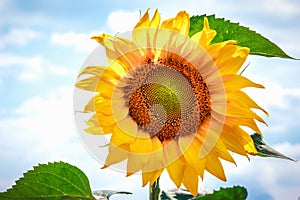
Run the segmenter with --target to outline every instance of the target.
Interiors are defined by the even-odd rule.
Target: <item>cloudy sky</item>
[[[146,1],[134,0],[80,0],[76,1],[42,0],[0,0],[0,150],[0,191],[7,189],[26,171],[36,164],[57,161],[65,161],[77,166],[85,172],[89,178],[93,190],[104,189],[121,189],[133,192],[134,195],[118,199],[147,199],[148,187],[141,188],[141,176],[127,177],[111,169],[100,170],[101,165],[89,154],[81,143],[74,124],[72,107],[73,103],[73,92],[76,76],[86,58],[97,47],[97,43],[89,39],[93,35],[105,32],[113,35],[131,29],[139,18],[139,9],[143,12],[149,7],[152,13],[158,7],[163,19],[173,16],[180,10],[184,9],[192,15],[199,14],[214,14],[252,28],[277,44],[293,57],[300,58],[300,2],[296,0],[268,0],[264,1],[254,0],[239,1],[229,0],[225,2],[214,0],[207,1],[157,0]],[[268,127],[261,126],[267,142],[281,152],[300,161],[300,80],[300,61],[274,58],[265,58],[250,56],[247,62],[251,64],[244,74],[256,82],[263,83],[267,89],[261,90],[248,89],[249,94],[269,111],[270,117],[265,119],[269,125]],[[198,187],[213,190],[223,186],[242,185],[248,188],[250,199],[297,199],[300,195],[300,163],[274,159],[252,158],[250,162],[245,158],[234,156],[237,160],[237,167],[225,163],[228,182],[222,182],[207,174],[204,181]],[[175,187],[168,177],[164,174],[162,179],[163,189]]]

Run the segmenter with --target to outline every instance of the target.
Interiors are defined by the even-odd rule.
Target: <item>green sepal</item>
[[[295,160],[284,155],[266,144],[263,140],[261,135],[257,133],[255,133],[251,135],[251,137],[254,143],[255,147],[258,152],[258,156],[265,157],[271,157],[285,159],[293,161],[295,161]]]

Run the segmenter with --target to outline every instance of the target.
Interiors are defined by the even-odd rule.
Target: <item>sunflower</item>
[[[263,87],[238,74],[249,53],[248,48],[238,46],[234,40],[210,44],[217,34],[215,30],[210,29],[208,19],[204,18],[203,30],[189,37],[190,15],[184,11],[179,12],[176,17],[168,19],[160,23],[160,15],[157,9],[151,20],[147,10],[128,37],[103,34],[91,38],[98,42],[104,47],[109,64],[105,66],[88,66],[81,71],[76,86],[81,89],[94,92],[94,96],[86,105],[84,111],[94,114],[86,123],[87,127],[85,131],[92,134],[111,134],[108,153],[103,168],[122,162],[127,160],[127,176],[141,171],[143,186],[148,183],[153,184],[165,169],[177,187],[183,185],[195,196],[197,192],[199,176],[203,179],[205,170],[222,180],[227,181],[220,159],[235,163],[229,151],[245,156],[257,154],[252,139],[242,127],[248,127],[260,134],[256,121],[265,123],[263,119],[254,112],[252,108],[261,110],[268,115],[266,111],[260,107],[245,93],[241,89],[248,87],[264,88]]]

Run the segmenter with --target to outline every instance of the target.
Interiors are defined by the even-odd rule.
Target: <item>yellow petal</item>
[[[94,36],[90,39],[96,40],[98,43],[103,44],[104,41],[112,37],[113,36],[111,36],[107,34],[103,33],[103,34],[98,35],[100,36]]]
[[[104,115],[100,113],[97,113],[91,117],[86,123],[88,127],[89,128],[84,129],[87,133],[96,134],[105,134],[112,133],[114,128],[115,121],[113,119],[111,115]]]
[[[149,27],[157,28],[159,26],[160,22],[160,15],[158,11],[158,10],[157,8],[152,19],[149,25]]]
[[[78,79],[81,75],[85,74],[88,74],[100,77],[102,74],[107,68],[107,66],[89,66],[84,68],[83,68],[78,75],[78,77],[77,77]]]
[[[226,119],[226,123],[224,124],[229,124],[233,126],[246,126],[250,128],[257,133],[261,133],[261,132],[253,118],[247,117],[233,117],[227,116]]]
[[[164,141],[163,144],[163,148],[164,162],[165,166],[167,166],[171,164],[181,157],[182,155],[182,153],[179,148],[177,142],[171,140],[169,141]]]
[[[184,11],[180,11],[175,18],[173,24],[173,28],[178,29],[180,33],[186,36],[190,35],[189,34],[190,22],[190,18],[189,14]]]
[[[112,143],[117,146],[124,144],[131,144],[135,141],[135,137],[137,133],[137,129],[135,125],[135,127],[131,127],[132,123],[130,118],[128,117],[123,120],[117,123],[114,127],[114,132],[111,137],[111,143]],[[126,129],[124,129],[124,126],[126,126]]]
[[[94,92],[97,91],[98,85],[99,79],[100,81],[99,77],[95,76],[91,76],[85,79],[81,80],[80,80],[77,82],[76,82],[75,86],[80,89]]]
[[[142,154],[144,155],[149,153],[152,152],[153,146],[152,141],[150,137],[147,133],[143,133],[139,132],[134,142],[130,145],[130,149],[133,154]]]
[[[163,21],[161,25],[161,28],[169,29],[172,30],[174,18],[170,18],[168,19]]]
[[[226,181],[226,176],[225,176],[223,168],[221,163],[219,159],[214,155],[212,154],[214,153],[210,153],[207,157],[207,161],[206,168],[208,172],[209,172],[221,180]]]
[[[200,158],[208,158],[206,157],[210,155],[208,154],[213,154],[223,159],[233,163],[235,164],[234,160],[228,151],[227,147],[225,146],[223,142],[220,138],[220,133],[218,132],[223,130],[221,129],[220,131],[217,124],[215,124],[215,125],[216,126],[207,128],[205,135],[200,129],[196,137],[200,142],[201,140],[201,151],[197,150],[199,151],[197,153]],[[207,165],[207,159],[203,166]],[[212,126],[214,126],[213,125],[209,125]]]
[[[236,41],[230,40],[218,43],[212,45],[208,48],[208,52],[211,56],[214,61],[214,62],[219,69],[221,74],[223,75],[230,74],[235,74],[238,72],[245,61],[250,51],[250,49],[245,47],[241,47],[236,45]]]
[[[132,120],[133,119],[129,116],[128,116],[122,120],[118,121],[116,125],[117,125],[118,129],[122,130],[122,131],[128,135],[133,136],[131,137],[135,137],[137,136],[138,128],[136,122]]]
[[[157,137],[153,137],[152,139],[151,137],[152,145],[152,151],[150,152],[148,152],[148,158],[149,156],[148,162],[143,168],[143,172],[148,172],[155,171],[159,169],[163,169],[165,167],[164,163],[163,154],[163,149],[162,145],[160,141]]]
[[[97,91],[99,92],[104,90],[108,87],[110,86],[110,90],[116,85],[121,77],[118,73],[115,72],[115,70],[109,67],[95,66],[90,66],[85,68],[79,73],[78,77],[79,77],[84,74],[88,75],[90,76],[86,78],[78,81],[75,86],[81,89],[87,90],[90,91]]]
[[[149,152],[149,158],[145,166],[143,166],[143,186],[144,186],[149,182],[151,186],[152,185],[162,173],[165,167],[163,161],[163,152],[162,145],[160,141],[157,137],[155,137],[151,139],[152,141],[152,152]]]
[[[110,142],[109,148],[109,152],[105,162],[105,164],[103,168],[107,167],[113,164],[118,163],[128,158],[129,146],[130,145],[125,145],[117,146],[111,143]]]
[[[135,173],[141,170],[142,170],[142,169],[145,164],[145,160],[141,160],[139,159],[143,157],[137,155],[133,155],[131,152],[128,157],[127,166],[127,173],[126,175],[127,177],[130,176]]]
[[[102,128],[98,122],[96,115],[96,114],[92,116],[86,123],[86,126],[87,124],[88,128],[84,129],[87,133],[99,135],[103,134],[107,134],[107,132],[104,132],[103,128]]]
[[[258,109],[262,111],[268,116],[269,116],[268,112],[266,111],[262,108],[246,94],[244,92],[240,91],[235,91],[237,92],[228,93],[227,95],[227,99],[232,102],[233,101],[240,105],[241,106],[247,106],[249,108],[254,108]]]
[[[149,8],[143,17],[134,29],[132,35],[132,40],[136,43],[141,47],[147,50],[146,51],[146,52],[143,59],[141,59],[145,61],[140,63],[142,64],[146,63],[149,59],[153,60],[155,56],[155,49],[156,51],[155,43],[156,39],[157,29],[159,27],[160,21],[160,14],[158,13],[158,9],[156,9],[156,10],[153,17],[151,21],[149,21],[149,16],[148,14]]]
[[[183,175],[183,180],[182,180],[184,185],[187,189],[193,196],[197,196],[198,192],[198,178],[197,174],[189,164],[185,163],[185,167]]]
[[[153,186],[153,184],[161,174],[163,171],[163,169],[158,169],[160,170],[156,170],[151,172],[143,172],[142,175],[143,187],[149,182],[151,186],[152,184]]]
[[[74,85],[77,87],[83,90],[85,90],[95,92],[100,92],[103,96],[110,97],[111,97],[113,91],[115,86],[113,83],[107,80],[101,80],[101,78],[97,76],[89,76],[89,77],[82,80],[80,80]]]
[[[212,30],[210,29],[208,20],[205,16],[204,19],[204,23],[203,30],[194,34],[191,38],[193,40],[201,45],[201,46],[206,47],[207,47],[216,35],[217,34],[215,30]]]
[[[247,156],[247,152],[245,151],[244,146],[241,141],[241,136],[239,136],[237,132],[236,134],[233,129],[232,129],[226,125],[225,125],[221,134],[220,137],[222,140],[227,149],[238,154],[245,156]]]
[[[127,69],[126,71],[127,68],[124,68],[124,66],[118,62],[112,62],[109,67],[114,70],[114,72],[118,74],[120,77],[124,77],[127,73]]]
[[[101,80],[99,80],[96,90],[98,93],[99,91],[101,95],[108,98],[111,98],[112,96],[113,90],[114,92],[115,85],[109,82]]]
[[[183,161],[181,161],[183,160],[179,158],[172,163],[166,167],[169,175],[170,177],[177,187],[178,189],[181,185],[184,173],[184,166],[185,166]]]
[[[243,136],[242,137],[242,141],[244,145],[244,148],[247,152],[248,153],[252,155],[257,155],[257,153],[258,153],[256,149],[253,141],[250,135],[245,132],[244,130],[239,127],[236,127],[236,132],[239,132],[239,135]]]
[[[180,137],[178,141],[178,142],[180,149],[183,153],[183,155],[185,159],[198,175],[203,178],[204,170],[206,162],[206,159],[204,158],[201,159],[199,158],[200,150],[202,143],[196,138],[186,136],[184,137]]]
[[[239,135],[239,140],[244,147],[244,148],[247,152],[248,153],[254,155],[258,154],[257,153],[257,151],[254,145],[254,143],[250,135],[243,130],[242,128],[238,127],[232,127],[233,130],[236,135]]]
[[[102,125],[106,126],[109,125],[114,125],[116,122],[113,116],[109,114],[105,114],[98,112],[96,114],[97,120],[101,127]]]
[[[150,22],[149,19],[149,9],[150,11],[149,7],[143,16],[139,21],[134,28],[135,29],[142,28],[146,28],[148,27]]]
[[[249,108],[245,108],[235,104],[235,103],[232,102],[227,104],[227,110],[226,115],[232,117],[247,117],[255,119],[262,123],[267,124],[263,119],[250,109]]]
[[[107,132],[105,133],[102,127],[94,126],[90,126],[87,128],[83,130],[86,132],[92,134],[98,135],[111,133],[112,132]]]
[[[106,51],[106,55],[109,63],[118,62],[116,63],[121,64],[125,71],[128,71],[140,65],[142,60],[143,60],[143,51],[136,43],[125,38],[114,37],[114,40],[105,40],[103,43],[104,48],[105,46]]]
[[[145,28],[157,28],[159,26],[160,22],[160,15],[158,11],[158,9],[156,9],[156,10],[151,21],[149,19],[149,9],[150,11],[149,7],[143,16],[140,20],[136,25],[134,28],[134,32],[136,29]]]
[[[180,11],[176,16],[175,18],[171,18],[162,22],[161,27],[162,28],[164,28],[176,31],[186,36],[188,36],[190,25],[190,18],[189,14],[184,11]]]
[[[219,138],[217,141],[217,142],[214,147],[213,152],[216,155],[221,158],[225,160],[233,163],[236,164],[233,158],[228,151],[227,147],[224,145],[223,141]]]
[[[112,99],[105,97],[102,94],[98,93],[88,102],[84,109],[84,112],[96,112],[100,113],[104,115],[111,115],[114,121],[120,121],[124,119],[124,118],[128,116],[129,109],[125,105],[125,100],[122,98],[115,99],[117,98]]]
[[[152,142],[149,136],[150,135],[139,135],[135,140],[130,146],[130,153],[128,158],[127,167],[127,176],[128,176],[140,170],[143,170],[146,164],[148,163],[149,159],[149,154],[152,150]]]
[[[97,93],[87,104],[84,109],[85,112],[95,112],[97,110],[101,110],[101,108],[99,108],[104,101],[104,97],[102,96],[100,95],[102,94]]]
[[[239,90],[243,88],[250,87],[263,88],[265,87],[260,84],[257,84],[242,76],[238,75],[227,75],[223,76],[223,77],[225,89],[228,93],[231,92],[233,92]]]

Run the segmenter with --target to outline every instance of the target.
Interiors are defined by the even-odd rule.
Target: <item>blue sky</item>
[[[90,36],[105,32],[113,35],[130,29],[139,20],[139,9],[143,12],[150,6],[152,14],[158,7],[163,19],[173,16],[180,10],[184,9],[191,14],[211,14],[238,22],[255,30],[276,43],[293,57],[300,58],[300,40],[298,36],[300,32],[300,2],[296,0],[240,1],[229,0],[225,3],[216,0],[206,1],[159,0],[145,1],[134,0],[130,1],[115,0],[105,1],[89,0],[85,1],[7,0],[1,0],[0,5],[0,157],[0,190],[3,191],[9,187],[26,171],[38,163],[45,163],[49,161],[66,161],[77,166],[85,172],[90,179],[93,190],[102,189],[122,189],[134,192],[134,196],[125,196],[124,199],[147,199],[147,187],[141,189],[141,177],[137,175],[127,178],[113,170],[100,170],[101,165],[84,148],[75,128],[72,111],[74,82],[84,61],[98,44],[90,40]],[[268,127],[261,126],[267,142],[282,152],[300,161],[300,80],[300,61],[272,58],[263,58],[251,55],[247,61],[250,65],[244,75],[264,85],[267,89],[261,90],[250,89],[246,91],[258,102],[269,111],[270,117],[266,119]],[[225,163],[228,182],[222,182],[207,174],[204,181],[198,188],[217,189],[222,186],[243,185],[249,189],[249,199],[297,199],[300,194],[300,164],[281,160],[258,158],[251,158],[250,162],[244,158],[235,155],[238,167]],[[163,189],[175,187],[165,173],[162,180]]]

